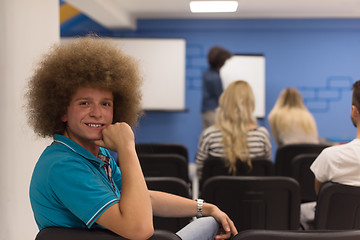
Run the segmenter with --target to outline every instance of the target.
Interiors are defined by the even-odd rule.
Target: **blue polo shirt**
[[[61,227],[82,228],[101,227],[95,223],[98,217],[109,207],[120,200],[121,182],[121,174],[119,168],[106,149],[100,147],[99,154],[111,157],[111,164],[113,181],[115,189],[112,186],[103,167],[104,163],[99,159],[77,143],[64,136],[55,134],[53,143],[44,150],[37,163],[34,169],[30,185],[30,200],[36,222],[40,230],[46,227],[54,226]]]

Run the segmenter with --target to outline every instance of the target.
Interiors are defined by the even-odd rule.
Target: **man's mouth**
[[[99,124],[87,123],[86,125],[90,127],[97,128],[104,126],[104,124]]]

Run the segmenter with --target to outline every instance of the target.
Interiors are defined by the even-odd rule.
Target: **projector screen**
[[[229,59],[225,62],[224,66],[220,69],[220,74],[223,84],[224,90],[232,81],[239,80],[243,80],[248,82],[252,88],[255,98],[255,109],[254,113],[255,117],[260,118],[265,118],[265,59],[264,55],[258,54],[251,55],[245,54],[235,54]]]
[[[154,111],[185,111],[185,62],[186,52],[184,39],[154,39],[150,38],[146,39],[138,38],[110,38],[117,46],[127,54],[131,56],[137,60],[139,65],[139,69],[143,78],[142,95],[142,106],[143,110]],[[60,42],[65,43],[72,38],[62,38]]]

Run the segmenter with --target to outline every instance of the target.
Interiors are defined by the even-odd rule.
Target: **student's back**
[[[271,160],[271,146],[269,134],[266,128],[257,125],[256,120],[253,114],[255,107],[254,95],[250,86],[246,81],[233,81],[223,93],[219,100],[219,106],[217,110],[217,124],[206,129],[202,133],[200,137],[198,149],[195,160],[196,162],[199,180],[201,179],[203,164],[208,156],[223,157],[227,160],[231,171],[236,171],[236,162],[241,160],[250,166],[252,158],[259,157],[265,157]]]

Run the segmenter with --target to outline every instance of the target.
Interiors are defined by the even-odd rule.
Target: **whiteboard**
[[[143,110],[164,111],[185,111],[185,73],[186,45],[184,39],[171,39],[135,38],[110,38],[122,51],[136,59],[139,65],[139,69],[143,78],[143,84],[141,89],[142,93],[142,103],[141,103]],[[71,40],[71,38],[62,38],[60,42],[65,42]]]
[[[141,73],[144,79],[142,90],[143,97],[142,102],[142,109],[147,110],[174,111],[181,111],[185,110],[185,62],[186,52],[184,39],[133,39],[115,38],[114,40],[117,46],[127,54],[138,60]]]
[[[264,55],[248,55],[236,54],[226,61],[224,65],[220,70],[220,74],[223,84],[224,90],[232,82],[236,80],[242,80],[247,81],[250,85],[254,93],[255,101],[255,109],[254,113],[255,117],[260,118],[265,118],[265,59]]]

